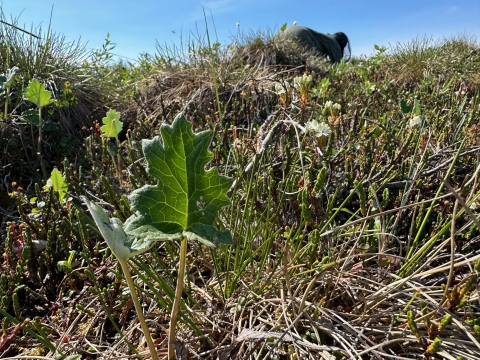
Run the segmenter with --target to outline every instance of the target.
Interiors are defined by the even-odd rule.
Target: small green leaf
[[[414,108],[413,111],[414,115],[420,116],[421,114],[421,108],[419,100],[415,100],[414,104]]]
[[[285,31],[287,28],[287,23],[285,23],[283,24],[282,25],[280,28],[280,31]]]
[[[162,141],[158,136],[151,140],[143,140],[142,146],[147,163],[147,172],[158,180],[156,185],[147,185],[134,191],[129,197],[132,208],[137,211],[133,218],[128,220],[125,229],[127,233],[135,233],[146,226],[150,226],[149,231],[154,228],[162,234],[178,234],[186,231],[196,234],[196,237],[190,234],[189,239],[199,240],[203,237],[204,243],[231,243],[231,236],[227,237],[224,233],[212,230],[217,211],[222,207],[231,203],[226,194],[232,182],[230,178],[219,175],[216,168],[205,170],[206,165],[214,155],[207,150],[212,138],[212,131],[204,131],[196,134],[192,133],[192,126],[183,115],[178,115],[171,126],[162,125],[161,129]]]
[[[119,120],[121,114],[114,110],[109,110],[106,115],[102,120],[103,124],[104,124],[101,128],[102,133],[102,137],[110,137],[117,138],[123,127],[123,123]]]
[[[73,354],[75,355],[70,355],[64,358],[64,360],[81,360],[81,355],[77,354]]]
[[[36,105],[41,108],[50,104],[55,101],[51,98],[51,92],[46,90],[44,85],[40,83],[37,79],[33,79],[30,83],[26,89],[25,96],[28,100]]]
[[[61,203],[63,200],[68,190],[68,186],[65,180],[66,180],[64,176],[59,172],[57,168],[54,168],[51,174],[51,177],[47,180],[47,184],[44,186],[44,190],[48,190],[51,187],[53,187],[54,191],[57,191],[59,195],[59,199]]]
[[[450,86],[455,78],[455,76],[451,76],[453,77],[451,78],[444,84],[442,88],[442,92],[445,92],[449,90]]]
[[[401,110],[403,114],[408,114],[410,113],[412,108],[411,107],[407,105],[406,101],[403,99],[401,99],[400,104]]]
[[[39,119],[39,115],[38,110],[33,109],[29,109],[21,113],[21,119],[33,125],[38,126],[40,122]]]
[[[44,131],[49,132],[56,131],[60,131],[60,127],[59,124],[53,123],[46,123],[45,125],[44,123],[43,129]]]

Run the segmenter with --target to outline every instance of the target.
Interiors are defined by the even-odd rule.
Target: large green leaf
[[[232,182],[230,178],[219,175],[216,168],[212,168],[206,171],[205,167],[214,155],[207,150],[213,136],[210,131],[204,131],[196,134],[192,133],[192,126],[183,115],[178,115],[171,126],[164,125],[160,128],[162,139],[156,137],[151,140],[143,140],[142,146],[147,163],[147,172],[159,181],[154,185],[148,185],[134,191],[129,197],[132,208],[138,212],[125,223],[125,231],[129,234],[141,237],[142,229],[146,231],[150,239],[160,239],[162,235],[155,236],[153,229],[162,234],[183,234],[192,240],[200,241],[211,246],[217,243],[231,243],[231,235],[217,230],[213,226],[217,211],[222,207],[230,203],[226,194]]]
[[[25,96],[28,100],[36,105],[41,108],[50,104],[55,101],[51,98],[51,92],[46,90],[44,85],[40,83],[37,79],[33,79],[27,87],[25,92]]]

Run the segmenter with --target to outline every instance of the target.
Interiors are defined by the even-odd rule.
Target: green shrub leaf
[[[47,180],[47,184],[44,187],[45,190],[47,190],[51,187],[53,187],[54,191],[57,191],[59,195],[59,199],[61,203],[62,202],[68,190],[68,186],[66,182],[66,179],[62,175],[57,168],[54,168],[51,174],[51,177]]]
[[[44,85],[40,83],[37,79],[33,79],[27,87],[25,92],[25,96],[28,100],[36,105],[41,108],[50,104],[55,101],[51,98],[51,92],[46,90]]]
[[[147,185],[134,191],[129,197],[132,208],[138,212],[125,223],[125,231],[129,234],[139,236],[143,229],[150,239],[162,237],[154,235],[155,230],[162,234],[179,235],[183,233],[189,239],[199,241],[211,246],[217,243],[232,243],[231,236],[214,228],[213,225],[218,209],[231,203],[226,194],[232,182],[230,178],[219,175],[216,168],[205,170],[206,165],[214,155],[207,150],[212,138],[212,131],[204,131],[196,134],[192,133],[192,126],[183,115],[178,115],[171,126],[164,125],[160,128],[162,140],[157,136],[151,140],[143,140],[142,146],[144,154],[148,164],[147,172],[158,180],[157,185]]]
[[[110,137],[117,138],[123,127],[123,123],[119,120],[120,118],[120,113],[114,110],[109,110],[106,115],[102,120],[103,124],[104,124],[101,128],[102,133],[102,137]]]
[[[400,104],[401,110],[403,114],[409,114],[411,111],[412,107],[407,105],[407,102],[403,99],[401,99]]]
[[[38,126],[40,122],[38,110],[33,109],[29,109],[22,112],[21,117],[22,120],[33,125]]]

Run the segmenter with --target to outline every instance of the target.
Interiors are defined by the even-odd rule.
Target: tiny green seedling
[[[121,159],[119,151],[118,153],[119,145],[119,140],[118,136],[120,132],[121,132],[123,128],[123,124],[120,120],[120,113],[116,111],[111,109],[106,113],[106,117],[103,118],[102,121],[104,125],[100,127],[102,132],[101,136],[107,138],[115,138],[117,149],[116,148],[117,156],[117,169],[119,174],[121,175]]]
[[[43,190],[49,190],[52,186],[54,191],[58,192],[60,202],[63,203],[63,199],[64,200],[68,190],[68,185],[65,178],[60,172],[57,168],[54,168],[51,173],[51,175],[46,184],[43,188],[45,189]]]
[[[106,115],[102,120],[103,124],[104,124],[101,128],[102,133],[102,137],[112,137],[118,139],[118,135],[121,131],[123,127],[123,123],[120,120],[120,113],[114,110],[109,110]]]
[[[217,169],[213,168],[206,171],[205,167],[214,155],[207,150],[212,138],[212,131],[204,131],[196,134],[192,133],[192,126],[183,115],[178,115],[171,126],[161,125],[161,140],[158,136],[151,140],[143,140],[142,145],[143,151],[148,164],[147,172],[158,180],[156,185],[147,185],[134,191],[129,197],[132,209],[136,211],[124,224],[118,219],[111,218],[102,208],[83,198],[101,233],[122,267],[153,359],[157,360],[157,354],[146,325],[130,274],[127,261],[131,257],[149,250],[155,241],[173,241],[180,240],[180,261],[175,298],[172,308],[168,346],[168,359],[175,359],[174,351],[176,320],[179,311],[185,271],[187,246],[188,241],[197,241],[210,247],[220,244],[232,244],[232,238],[229,231],[220,231],[214,225],[217,212],[220,208],[231,203],[226,194],[232,183],[232,179],[219,175]]]
[[[39,161],[41,166],[44,179],[46,178],[46,172],[41,153],[42,135],[43,124],[41,112],[42,108],[55,102],[51,97],[51,92],[45,89],[45,86],[38,81],[37,79],[33,79],[28,86],[24,94],[26,99],[35,104],[38,108],[38,122],[39,132],[37,146],[37,157]]]

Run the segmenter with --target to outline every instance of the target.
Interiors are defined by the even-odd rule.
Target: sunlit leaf
[[[63,200],[68,190],[68,185],[67,185],[65,177],[59,172],[57,168],[54,168],[51,174],[51,177],[47,180],[47,184],[44,187],[45,190],[47,190],[51,187],[53,187],[54,191],[58,192],[60,203]]]
[[[44,85],[40,83],[37,79],[33,79],[30,83],[26,89],[25,94],[26,99],[38,106],[39,108],[49,105],[55,101],[51,98],[51,92],[46,90]]]
[[[111,137],[116,138],[121,131],[123,127],[123,123],[120,120],[120,113],[114,110],[109,110],[106,115],[107,116],[102,119],[103,124],[104,124],[101,128],[103,138],[104,137]]]
[[[129,219],[125,229],[128,234],[139,235],[139,229],[148,227],[149,239],[153,236],[152,227],[162,234],[180,234],[185,231],[192,234],[183,233],[190,239],[200,241],[210,246],[217,243],[232,243],[231,236],[216,229],[213,225],[218,209],[230,203],[226,194],[232,182],[230,178],[219,175],[217,168],[212,168],[206,171],[205,167],[214,155],[207,150],[213,136],[209,130],[195,134],[191,131],[192,126],[183,115],[178,115],[171,126],[162,125],[161,130],[162,138],[157,137],[151,140],[142,140],[143,151],[148,164],[147,172],[158,180],[156,185],[147,185],[134,191],[129,198],[132,208],[137,211],[134,218]]]
[[[413,111],[414,115],[419,116],[421,115],[421,108],[419,100],[415,100],[414,104],[414,108]]]

